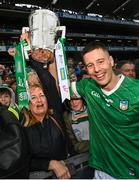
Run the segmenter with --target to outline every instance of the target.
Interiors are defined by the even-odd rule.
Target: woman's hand
[[[65,161],[60,160],[62,161],[52,160],[51,160],[49,164],[48,170],[53,170],[56,175],[58,179],[70,179],[71,176],[70,175],[69,171],[64,162]]]

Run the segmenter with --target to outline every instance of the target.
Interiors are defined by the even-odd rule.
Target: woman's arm
[[[31,161],[30,171],[39,171],[43,170],[44,171],[48,171],[48,167],[49,167],[50,160],[46,159],[47,158],[42,158],[38,157],[40,158],[32,158]]]
[[[56,85],[59,93],[59,91],[58,78],[56,65],[56,61],[54,59],[53,63],[49,64],[49,68],[48,66],[49,70],[49,71],[55,79],[56,83]]]

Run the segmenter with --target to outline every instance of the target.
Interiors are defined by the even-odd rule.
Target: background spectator
[[[2,105],[6,105],[8,108],[10,105],[13,106],[15,105],[15,95],[12,89],[5,85],[1,86],[0,87],[0,102]]]
[[[134,61],[128,60],[124,60],[117,62],[116,69],[118,72],[124,74],[126,76],[136,78],[135,64]]]

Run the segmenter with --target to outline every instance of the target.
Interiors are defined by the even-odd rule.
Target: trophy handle
[[[23,42],[23,49],[26,60],[29,60],[28,52],[31,51],[30,42],[29,44],[29,39],[26,39],[26,38],[22,40]],[[22,34],[27,33],[31,32],[30,31],[30,28],[28,27],[22,27]]]
[[[29,27],[22,27],[22,33],[27,33],[31,30],[30,29]]]
[[[56,26],[56,31],[62,31],[61,38],[65,39],[66,31],[66,26],[58,26],[57,28]]]

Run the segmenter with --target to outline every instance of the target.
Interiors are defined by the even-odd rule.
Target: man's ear
[[[114,66],[114,60],[112,56],[108,57],[110,58],[110,62],[113,68]]]

